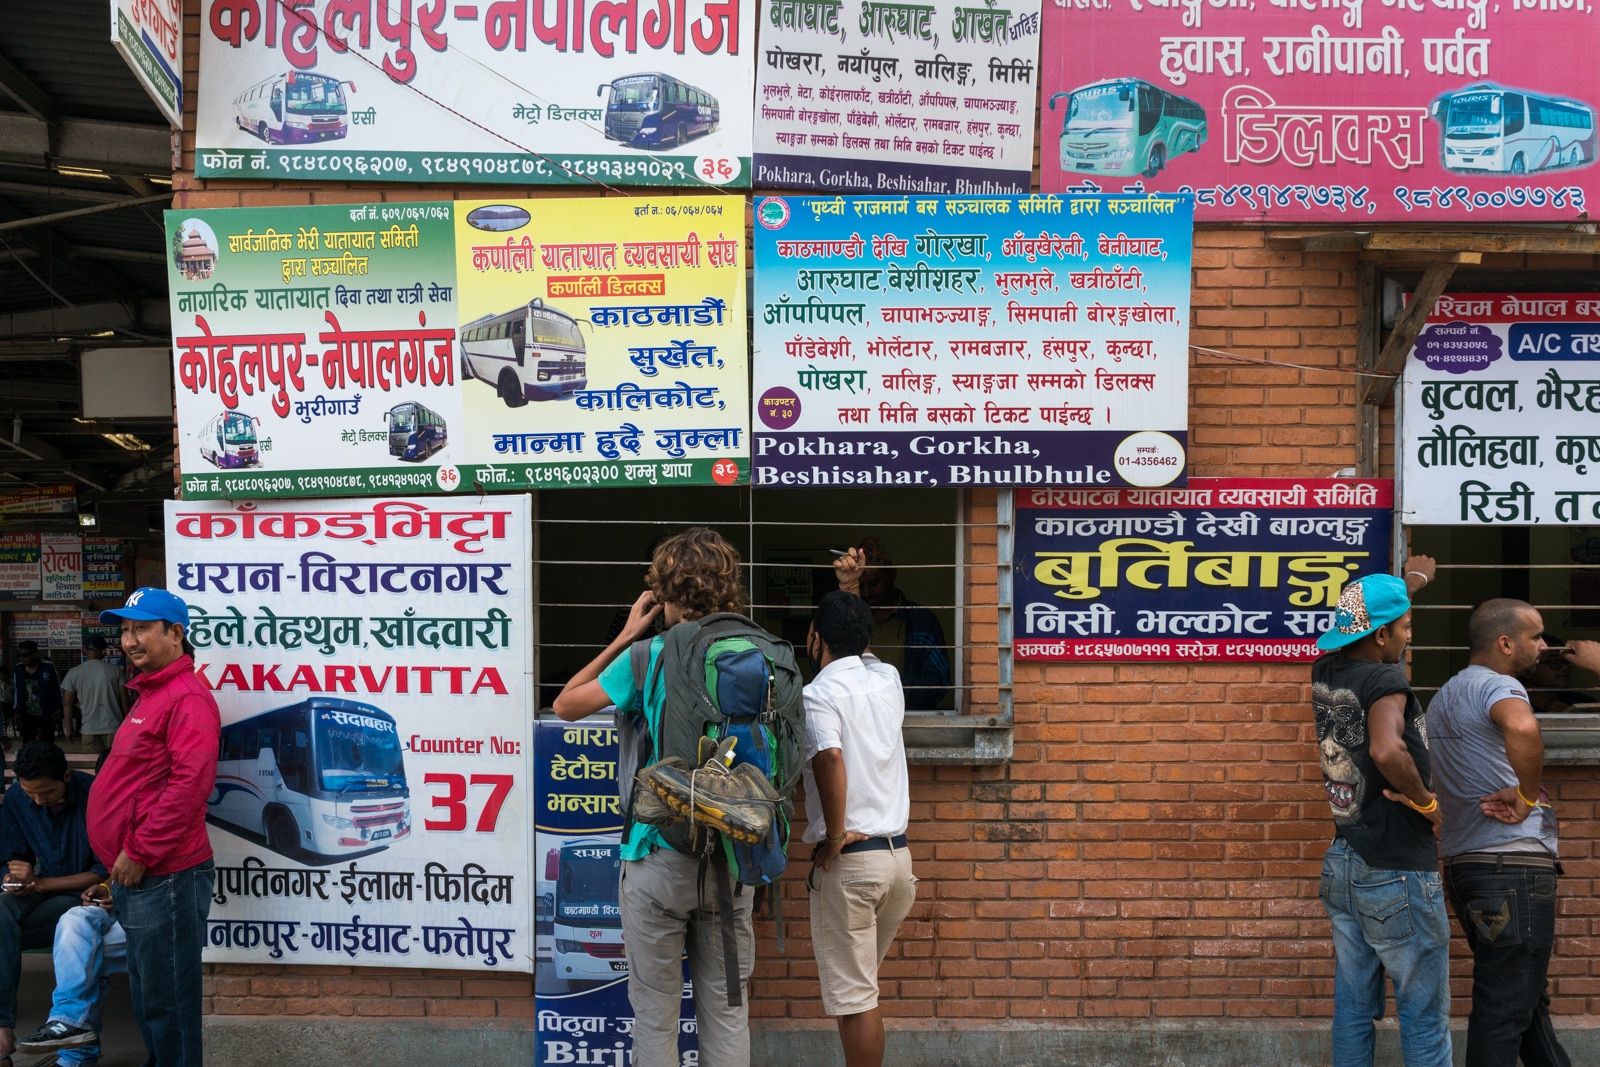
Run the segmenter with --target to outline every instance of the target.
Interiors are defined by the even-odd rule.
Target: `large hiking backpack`
[[[648,671],[651,638],[635,642],[630,653],[642,713],[619,721],[619,776],[625,841],[632,828],[640,784],[636,773],[650,764],[676,755],[690,768],[700,767],[709,751],[733,737],[733,765],[749,764],[762,773],[780,800],[767,839],[759,844],[743,844],[685,818],[660,825],[662,838],[677,851],[698,856],[714,870],[731,1004],[737,1005],[740,994],[732,925],[733,884],[769,887],[785,870],[793,796],[801,775],[804,729],[802,682],[791,646],[740,614],[720,613],[670,628],[653,672]],[[657,736],[651,736],[641,706],[656,677],[662,678],[664,697]]]

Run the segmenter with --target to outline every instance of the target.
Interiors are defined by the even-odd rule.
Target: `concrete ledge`
[[[1190,1023],[974,1026],[890,1021],[886,1062],[903,1067],[1256,1067],[1326,1064],[1330,1059],[1328,1021],[1288,1022],[1254,1019]],[[333,1062],[348,1067],[391,1067],[396,1063],[479,1063],[536,1065],[532,1021],[483,1019],[354,1019],[211,1016],[206,1019],[206,1055],[209,1062],[235,1067],[280,1067],[287,1062]],[[752,1063],[767,1067],[833,1067],[844,1062],[832,1023],[758,1022],[752,1036]],[[1574,1063],[1600,1064],[1600,1017],[1561,1020],[1558,1032]],[[1377,1067],[1401,1067],[1398,1034],[1392,1019],[1379,1024]],[[1465,1020],[1456,1020],[1453,1039],[1455,1064],[1465,1062]]]

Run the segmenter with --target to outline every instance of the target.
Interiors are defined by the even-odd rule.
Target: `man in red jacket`
[[[122,649],[139,674],[128,684],[138,695],[90,792],[87,816],[92,850],[110,870],[115,916],[126,931],[130,988],[136,1016],[154,1067],[202,1067],[201,955],[213,889],[214,867],[205,818],[216,770],[220,728],[218,705],[194,671],[187,604],[161,588],[141,588],[129,597],[124,607],[101,613],[101,623],[120,622]]]

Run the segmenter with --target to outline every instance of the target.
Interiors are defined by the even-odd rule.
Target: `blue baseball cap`
[[[131,594],[122,608],[105,610],[99,616],[101,624],[114,624],[123,619],[146,621],[162,621],[173,624],[181,624],[187,629],[190,623],[188,606],[182,599],[163,589],[151,587],[143,587]]]
[[[1348,646],[1405,615],[1411,608],[1407,588],[1402,580],[1390,574],[1375,574],[1362,577],[1344,587],[1337,602],[1333,627],[1323,633],[1316,642],[1320,650],[1329,651]]]

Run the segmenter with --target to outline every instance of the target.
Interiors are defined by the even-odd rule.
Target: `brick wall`
[[[1325,1020],[1331,1015],[1333,961],[1327,924],[1316,895],[1320,858],[1331,832],[1310,723],[1307,669],[1273,665],[1019,664],[1015,676],[1015,756],[1006,767],[913,767],[911,835],[920,883],[917,903],[883,969],[883,1009],[902,1025],[1200,1019]],[[1191,472],[1197,476],[1325,476],[1356,463],[1356,255],[1271,248],[1261,229],[1211,226],[1195,232],[1192,344],[1241,358],[1197,352],[1191,355]],[[429,1019],[438,1024],[532,1029],[532,977],[336,967],[211,965],[206,980],[206,1011],[231,1016]],[[1600,790],[1590,769],[1568,768],[1546,774],[1563,819],[1568,875],[1562,884],[1559,956],[1551,965],[1554,1012],[1571,1016],[1600,1009],[1600,901],[1595,900],[1594,809]],[[585,195],[583,189],[207,182],[175,174],[176,208]],[[761,920],[751,1014],[768,1026],[823,1024],[805,913],[803,862],[784,880],[785,954],[779,956],[772,923]],[[998,674],[993,490],[975,490],[969,500],[968,644],[974,711],[993,705]],[[1458,1015],[1466,1011],[1471,969],[1457,936],[1453,988]],[[1391,473],[1392,407],[1383,418],[1384,474]],[[183,134],[183,167],[193,173],[193,122]],[[1522,267],[1522,257],[1491,257],[1484,269]],[[197,3],[189,2],[189,34],[197,33]],[[197,90],[191,51],[187,97]]]

